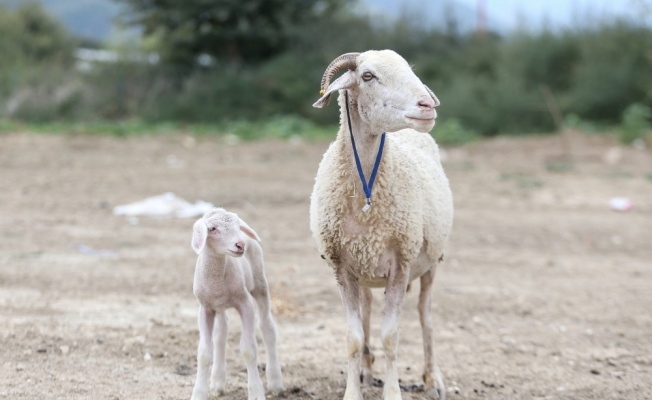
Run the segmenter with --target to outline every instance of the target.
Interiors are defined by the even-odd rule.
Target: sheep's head
[[[312,106],[320,108],[327,104],[333,92],[341,90],[348,90],[351,104],[356,110],[363,122],[384,131],[392,132],[405,128],[412,128],[421,132],[428,132],[434,127],[436,116],[435,107],[439,105],[439,101],[432,91],[420,81],[406,61],[391,49],[381,51],[369,51],[362,53],[347,53],[335,59],[327,68],[322,78],[321,89],[322,97]],[[343,69],[347,70],[343,75],[331,83],[332,76]]]
[[[215,253],[237,257],[241,257],[244,253],[246,249],[243,234],[248,236],[255,240],[260,241],[260,239],[254,230],[249,227],[237,214],[227,211],[221,208],[215,208],[205,213],[203,217],[198,219],[194,224],[191,245],[197,254],[201,253],[207,244]]]

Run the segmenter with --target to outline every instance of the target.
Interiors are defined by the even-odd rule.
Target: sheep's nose
[[[432,97],[428,96],[422,96],[418,102],[418,106],[425,109],[429,110],[433,109],[439,104]]]
[[[236,242],[235,245],[239,252],[244,252],[245,246],[243,242]]]

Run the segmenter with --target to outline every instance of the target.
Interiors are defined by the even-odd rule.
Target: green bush
[[[438,122],[431,133],[439,145],[459,145],[471,142],[479,138],[481,136],[476,132],[463,126],[459,120],[453,118],[451,119],[447,119],[442,122]]]
[[[646,105],[636,103],[627,107],[623,113],[621,126],[619,132],[619,140],[625,144],[630,144],[639,139],[644,139],[652,128],[650,122],[652,118],[652,110]]]

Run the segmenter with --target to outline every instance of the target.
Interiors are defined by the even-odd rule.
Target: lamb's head
[[[322,78],[321,89],[322,97],[312,106],[320,108],[327,104],[333,92],[341,90],[348,90],[351,104],[364,123],[376,128],[381,132],[391,132],[406,128],[411,128],[421,132],[428,132],[434,127],[436,116],[435,107],[440,104],[433,92],[420,81],[404,58],[390,49],[380,51],[369,51],[362,53],[347,53],[335,59],[327,68]],[[331,83],[333,76],[340,70],[347,70],[343,75]]]
[[[245,253],[246,248],[244,234],[255,240],[260,241],[260,239],[254,230],[249,227],[237,214],[227,211],[222,208],[213,208],[206,213],[194,223],[191,244],[192,248],[198,254],[202,253],[207,245],[214,252],[218,254],[240,257]]]

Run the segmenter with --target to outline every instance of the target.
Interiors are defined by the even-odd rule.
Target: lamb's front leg
[[[346,313],[347,325],[348,368],[347,381],[344,400],[362,400],[362,395],[360,387],[360,365],[362,352],[364,343],[363,339],[364,335],[360,312],[359,295],[359,286],[356,278],[352,276],[341,268],[336,271],[337,277],[338,285]]]
[[[226,389],[226,348],[228,328],[228,317],[225,311],[216,316],[216,325],[214,329],[214,334],[213,338],[214,346],[214,354],[213,365],[211,375],[211,382],[210,391],[211,395],[216,397],[223,394]]]
[[[215,314],[212,310],[208,310],[201,306],[199,308],[198,323],[200,338],[198,347],[197,360],[198,367],[196,380],[192,395],[191,400],[204,400],[208,398],[209,380],[210,367],[213,359],[213,354],[212,333],[214,322]]]
[[[257,367],[257,346],[255,334],[255,316],[252,296],[247,293],[247,297],[236,307],[242,319],[242,333],[240,345],[241,353],[246,365],[248,378],[248,400],[261,400],[265,399],[264,388]]]
[[[386,359],[386,375],[383,393],[384,400],[400,400],[401,396],[400,387],[398,381],[397,357],[398,349],[399,325],[398,325],[400,313],[408,283],[408,273],[402,270],[404,268],[398,267],[390,272],[385,291],[385,313],[383,322],[381,328],[381,337]]]

